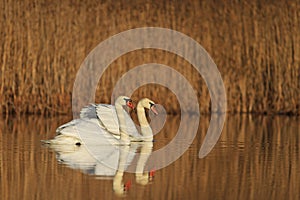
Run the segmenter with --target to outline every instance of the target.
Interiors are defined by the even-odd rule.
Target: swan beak
[[[152,112],[156,115],[158,115],[158,113],[156,109],[155,110],[155,105],[152,105],[150,108]]]
[[[129,108],[134,109],[134,105],[133,105],[132,101],[128,101],[126,104]]]

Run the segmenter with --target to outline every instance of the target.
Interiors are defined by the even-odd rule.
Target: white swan
[[[90,118],[86,117],[78,119],[73,120],[57,128],[57,135],[54,139],[50,140],[43,141],[44,143],[53,144],[74,144],[79,145],[85,142],[91,144],[95,141],[98,145],[100,141],[105,145],[108,144],[129,144],[130,140],[128,134],[125,132],[127,131],[125,123],[126,123],[127,112],[123,108],[123,106],[127,106],[133,108],[132,100],[128,97],[124,96],[121,96],[116,99],[115,106],[104,104],[99,104],[103,111],[104,107],[105,108],[110,111],[113,106],[115,114],[111,119],[106,118],[105,123],[111,122],[120,124],[118,133],[119,137],[118,139],[110,133],[110,129],[104,128],[103,123],[92,115],[96,115],[91,112],[88,113]],[[96,113],[99,113],[98,109]]]
[[[95,118],[99,119],[100,126],[104,128],[118,138],[121,134],[120,130],[123,130],[123,133],[126,133],[129,140],[132,141],[153,141],[153,134],[145,114],[145,109],[151,110],[154,114],[158,114],[155,108],[155,103],[151,100],[147,98],[143,98],[138,102],[137,107],[137,114],[141,129],[141,135],[138,131],[136,127],[129,114],[125,110],[122,116],[117,116],[114,106],[108,106],[101,104],[95,105],[97,104],[92,104],[87,107],[83,108],[81,111],[80,117],[83,119],[95,119]],[[125,135],[122,137],[127,139]],[[121,122],[123,123],[118,123],[118,121]]]

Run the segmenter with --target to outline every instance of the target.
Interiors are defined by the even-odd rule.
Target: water
[[[0,156],[1,183],[0,192],[1,199],[116,199],[120,198],[124,199],[300,199],[300,164],[299,157],[300,119],[296,117],[276,116],[263,116],[231,115],[227,116],[222,135],[212,151],[204,159],[199,159],[198,154],[209,124],[209,117],[202,114],[198,134],[189,148],[180,158],[170,165],[160,170],[156,170],[154,178],[145,185],[137,184],[135,174],[125,173],[123,177],[124,184],[131,180],[131,186],[126,194],[121,197],[113,190],[113,178],[105,178],[92,175],[79,169],[73,169],[57,160],[57,154],[51,149],[41,145],[40,140],[52,138],[58,125],[71,120],[67,117],[45,118],[37,116],[4,119],[0,120]],[[168,116],[166,125],[155,137],[153,150],[157,150],[169,143],[176,133],[180,116]]]

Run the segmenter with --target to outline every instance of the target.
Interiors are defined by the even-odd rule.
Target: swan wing
[[[62,135],[73,137],[77,138],[78,136],[77,132],[75,131],[74,130],[74,126],[75,126],[82,121],[79,119],[75,119],[71,121],[60,126],[56,129],[56,132],[57,136]]]
[[[138,131],[134,122],[131,118],[129,114],[124,110],[124,114],[126,123],[126,127],[128,135],[135,138],[140,138],[141,136]]]
[[[82,122],[87,122],[87,126],[89,126],[89,121],[93,121],[94,123],[98,123],[99,127],[99,128],[104,129],[106,128],[101,124],[97,118],[93,118],[89,119],[87,118],[81,119],[81,118],[79,119],[75,119],[58,127],[56,130],[56,132],[57,136],[61,135],[73,137],[77,137],[78,139],[78,132],[76,128],[78,126],[80,127]]]
[[[115,106],[102,104],[99,104],[97,107],[97,115],[105,128],[110,132],[116,135],[120,135],[120,127],[116,110]],[[126,125],[127,134],[132,137],[136,138],[140,138],[140,135],[137,129],[135,124],[131,118],[131,117],[125,109],[123,109]]]
[[[98,118],[100,123],[101,127],[105,129],[111,133],[115,135],[120,135],[118,117],[116,111],[115,106],[106,104],[97,104],[99,105],[93,104],[88,105],[90,106],[85,107],[81,110],[80,117],[81,118],[86,118],[91,119]],[[138,131],[135,124],[126,110],[123,109],[124,114],[126,123],[126,127],[128,135],[135,138],[140,138],[141,136]]]
[[[97,116],[96,109],[97,105],[95,104],[91,104],[83,108],[82,109],[80,112],[80,118],[90,118],[88,119],[94,118],[98,118]]]
[[[120,135],[120,127],[116,110],[115,106],[103,104],[99,104],[97,107],[97,115],[105,128],[110,132],[116,135]],[[139,138],[140,136],[139,132],[138,132],[136,127],[131,117],[125,109],[123,109],[126,125],[127,134],[132,137]]]
[[[118,118],[117,115],[115,108],[116,107],[112,105],[102,104],[98,104],[96,108],[96,113],[99,119],[107,131],[111,133],[116,135],[120,135]]]
[[[88,146],[93,145],[104,145],[119,144],[119,142],[117,138],[106,130],[101,127],[98,122],[98,119],[81,119],[81,121],[75,125],[73,129],[76,131],[78,136],[84,145]]]

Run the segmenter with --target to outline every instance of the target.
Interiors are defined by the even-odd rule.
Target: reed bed
[[[75,79],[76,73],[87,54],[102,41],[115,34],[133,28],[150,26],[170,28],[181,32],[193,38],[205,48],[218,66],[225,84],[228,104],[228,112],[300,114],[299,106],[300,102],[300,28],[300,2],[290,0],[241,2],[237,1],[226,2],[218,1],[187,1],[181,2],[153,1],[120,1],[114,2],[90,0],[84,2],[70,0],[59,2],[32,0],[17,1],[9,0],[1,0],[0,5],[0,103],[0,112],[8,114],[41,114],[45,115],[70,114],[73,84]],[[180,57],[167,52],[152,49],[131,52],[114,61],[99,82],[96,97],[97,102],[110,103],[110,97],[113,88],[119,77],[128,70],[138,65],[150,62],[155,62],[168,65],[181,72],[190,82],[197,92],[201,112],[206,113],[210,111],[210,99],[207,88],[204,82],[189,63]],[[144,96],[148,96],[165,106],[170,113],[179,113],[179,107],[175,96],[166,88],[155,85],[147,87],[142,87],[134,93],[133,98],[138,99]]]

